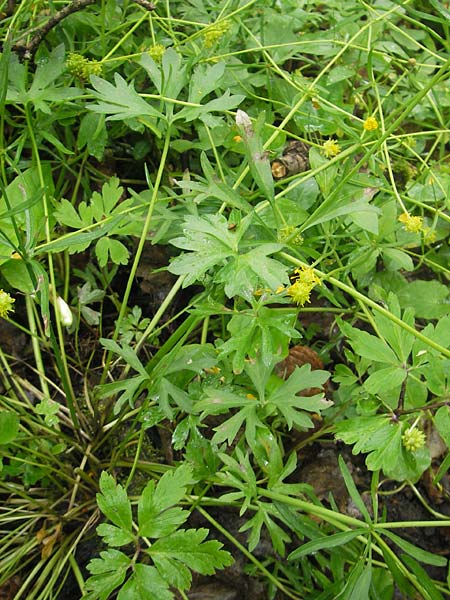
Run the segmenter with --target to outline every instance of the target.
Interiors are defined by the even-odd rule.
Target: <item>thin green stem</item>
[[[406,323],[386,309],[352,287],[325,273],[315,268],[314,270],[317,276],[349,294],[349,295],[378,312],[416,337],[429,346],[443,354],[445,356],[450,358],[450,350],[442,346]],[[280,256],[297,266],[302,266],[307,267],[308,265],[302,261],[284,252],[280,252]]]
[[[157,198],[158,192],[165,167],[170,144],[171,134],[171,126],[169,125],[166,131],[164,145],[158,170],[153,188],[152,195],[147,212],[146,218],[144,224],[128,279],[125,291],[123,297],[113,336],[113,340],[117,340],[122,322],[128,308],[128,301],[129,299],[139,263],[150,228],[154,208]],[[111,352],[108,351],[101,379],[101,383],[105,382],[111,360]]]
[[[197,511],[206,519],[240,551],[249,561],[253,563],[262,574],[278,589],[290,598],[294,600],[301,600],[301,596],[294,594],[283,585],[271,572],[267,570],[261,562],[250,552],[224,527],[212,517],[201,506],[197,506]]]

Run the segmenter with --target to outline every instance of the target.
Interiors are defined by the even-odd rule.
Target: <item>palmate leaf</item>
[[[146,127],[150,128],[157,137],[161,137],[161,132],[156,126],[156,119],[164,119],[164,115],[154,108],[139,95],[134,89],[133,84],[129,84],[116,72],[114,76],[115,81],[115,85],[101,78],[94,75],[91,76],[91,82],[94,88],[93,94],[99,101],[95,104],[86,105],[88,109],[94,112],[108,115],[107,120],[125,120],[135,118],[144,123]]]
[[[393,421],[389,415],[376,415],[365,417],[358,417],[340,422],[336,424],[336,438],[342,440],[348,444],[355,444],[352,454],[367,453],[366,464],[369,470],[383,470],[386,476],[399,481],[407,480],[416,481],[431,463],[430,454],[428,448],[421,448],[413,453],[406,450],[402,444],[402,423]]]
[[[83,95],[83,90],[75,87],[57,86],[57,79],[65,68],[65,49],[63,43],[52,50],[46,57],[42,57],[37,65],[32,84],[27,91],[30,70],[21,65],[16,54],[11,54],[8,74],[9,78],[9,84],[6,95],[6,103],[33,104],[35,108],[49,115],[52,111],[48,104],[54,102],[63,102]]]
[[[180,530],[167,537],[158,540],[146,551],[152,558],[161,575],[165,578],[164,566],[167,559],[171,561],[177,561],[185,565],[190,569],[204,575],[212,575],[218,569],[231,565],[233,560],[230,554],[226,551],[221,549],[223,544],[215,540],[204,541],[209,532],[206,528],[198,529]]]
[[[187,216],[184,221],[183,237],[174,238],[171,242],[174,246],[192,252],[187,254],[183,254],[175,258],[171,263],[168,270],[177,275],[185,275],[183,287],[191,285],[196,281],[201,280],[208,270],[216,265],[222,265],[226,259],[237,254],[237,244],[238,240],[236,233],[229,230],[227,220],[220,213],[201,217]]]
[[[280,360],[287,354],[288,345],[291,339],[299,338],[299,333],[292,325],[295,321],[295,312],[285,311],[279,313],[272,308],[261,306],[253,311],[247,311],[234,315],[229,322],[227,328],[231,335],[229,339],[220,348],[220,358],[233,354],[232,366],[235,373],[239,373],[243,370],[247,355],[254,357],[259,354],[264,365],[273,365],[274,357]]]
[[[295,425],[302,428],[311,428],[313,424],[307,412],[320,412],[326,409],[334,403],[327,400],[320,394],[310,397],[306,397],[298,396],[297,393],[307,388],[321,387],[329,377],[329,372],[319,370],[311,371],[311,366],[307,364],[301,367],[297,367],[288,379],[270,395],[267,402],[269,410],[275,410],[282,414],[289,428]]]
[[[277,260],[268,257],[268,255],[276,252],[282,249],[282,246],[278,244],[263,244],[246,253],[234,257],[226,266],[221,268],[215,278],[215,282],[220,282],[225,284],[224,289],[226,295],[230,298],[234,296],[239,295],[246,298],[259,288],[267,288],[272,291],[274,291],[284,284],[289,284],[288,272],[288,268]]]

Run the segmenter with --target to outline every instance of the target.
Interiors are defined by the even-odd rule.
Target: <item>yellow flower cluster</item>
[[[12,305],[16,301],[10,295],[10,294],[0,289],[0,318],[4,318],[8,317],[8,313],[15,310]]]
[[[214,46],[231,27],[231,23],[227,20],[224,20],[210,27],[203,33],[203,37],[205,45],[205,47],[210,48]]]
[[[322,148],[322,152],[326,158],[331,158],[335,156],[341,152],[341,148],[336,140],[330,138],[323,143]]]
[[[149,56],[157,63],[160,63],[164,54],[166,49],[164,45],[157,43],[159,44],[155,44],[147,51]]]
[[[405,212],[398,217],[398,220],[404,225],[404,229],[409,232],[417,233],[424,230],[423,227],[423,217],[412,216],[408,213]]]
[[[378,129],[378,123],[375,117],[370,116],[365,120],[363,124],[363,128],[367,131],[373,131],[377,129]]]
[[[426,438],[424,433],[413,426],[406,430],[402,436],[402,443],[405,449],[410,452],[415,452],[421,448],[425,445]]]
[[[102,66],[100,62],[86,58],[77,53],[70,53],[66,62],[67,70],[75,77],[77,77],[80,81],[85,82],[89,80],[90,75],[95,75],[100,76],[102,73]]]
[[[288,296],[290,296],[294,302],[300,306],[303,306],[306,302],[310,302],[310,294],[312,290],[316,285],[321,284],[320,278],[315,275],[313,268],[305,266],[295,270],[295,277],[296,279],[292,285],[288,287],[286,291]]]
[[[278,233],[278,241],[281,243],[286,241],[290,241],[294,245],[298,246],[303,244],[304,239],[298,231],[297,227],[290,225],[281,228]]]

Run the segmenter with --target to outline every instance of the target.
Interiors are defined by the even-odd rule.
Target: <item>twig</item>
[[[134,2],[143,7],[149,11],[151,11],[155,10],[156,6],[151,2],[147,0],[134,0]]]
[[[41,42],[53,28],[61,22],[67,16],[84,8],[85,7],[96,3],[96,0],[72,0],[74,1],[56,13],[35,33],[30,42],[26,44],[18,42],[12,47],[13,51],[17,52],[26,60],[33,59]],[[147,10],[152,11],[156,9],[155,5],[147,0],[132,0],[136,3],[143,7]]]

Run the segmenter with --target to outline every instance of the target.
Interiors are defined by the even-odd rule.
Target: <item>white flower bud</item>
[[[72,312],[70,308],[63,298],[57,295],[56,300],[56,308],[62,324],[68,327],[72,324],[73,320],[73,316]]]
[[[251,120],[246,112],[239,109],[238,109],[236,113],[236,125],[241,126],[245,128],[253,126]]]

